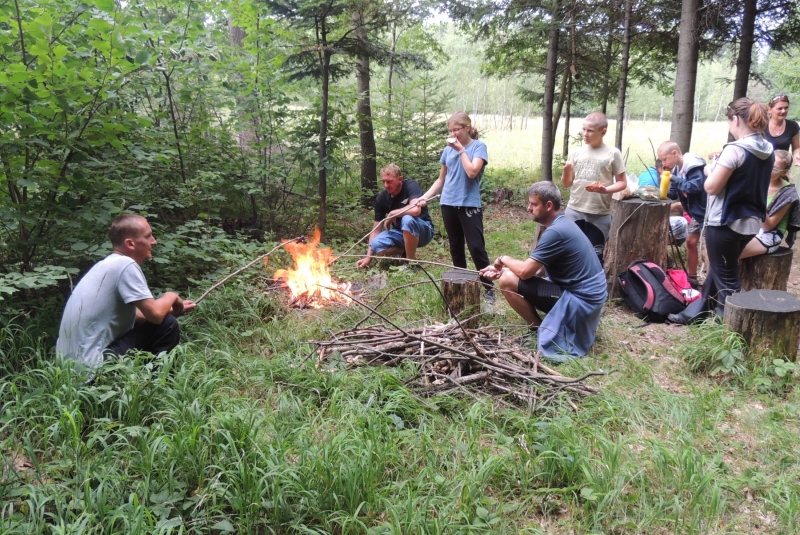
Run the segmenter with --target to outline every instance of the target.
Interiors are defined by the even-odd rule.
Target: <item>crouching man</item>
[[[593,246],[578,226],[561,212],[561,197],[559,189],[552,182],[542,181],[531,186],[528,191],[529,200],[528,209],[535,221],[546,227],[535,249],[527,259],[519,260],[503,255],[496,259],[493,265],[481,270],[481,275],[499,282],[500,288],[509,304],[524,320],[532,330],[538,330],[538,348],[543,356],[556,361],[564,361],[569,358],[585,356],[593,345],[603,306],[607,297],[607,286],[604,272]],[[543,320],[539,316],[540,311],[546,314]]]
[[[181,299],[177,293],[169,292],[154,300],[140,266],[152,257],[151,250],[157,243],[146,219],[133,213],[118,216],[112,223],[109,235],[113,250],[111,254],[93,266],[78,283],[67,302],[61,322],[56,347],[57,353],[67,358],[76,360],[92,371],[102,364],[105,355],[122,355],[135,348],[155,354],[173,349],[179,342],[180,331],[176,317],[192,311],[195,307],[194,301]]]
[[[357,266],[361,268],[366,267],[371,261],[373,256],[400,256],[404,254],[407,259],[415,260],[417,248],[425,246],[432,240],[434,229],[427,207],[417,205],[417,200],[423,196],[423,192],[419,184],[413,180],[404,180],[399,167],[394,164],[389,164],[381,170],[381,178],[385,189],[377,197],[375,203],[374,227],[370,236],[366,257],[356,261]],[[381,221],[388,218],[383,224],[384,230],[381,229]]]

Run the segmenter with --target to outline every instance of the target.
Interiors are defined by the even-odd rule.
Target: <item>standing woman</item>
[[[768,127],[765,132],[765,138],[771,143],[775,150],[786,150],[793,154],[795,165],[800,165],[800,126],[797,122],[786,119],[789,108],[789,99],[786,94],[776,96],[769,101],[769,111],[770,117]]]
[[[447,124],[450,135],[440,159],[441,166],[440,175],[423,197],[425,200],[441,192],[440,202],[443,222],[448,235],[450,253],[454,267],[467,268],[464,244],[466,243],[476,269],[480,270],[490,265],[483,233],[483,218],[480,195],[480,182],[488,161],[488,153],[486,144],[479,140],[479,133],[471,124],[470,116],[459,110],[448,119]],[[491,304],[495,298],[491,280],[480,277],[486,288],[486,300]]]
[[[741,290],[738,259],[749,242],[757,233],[766,218],[767,194],[775,158],[772,145],[764,138],[763,133],[769,121],[767,106],[748,98],[740,98],[728,105],[727,110],[729,129],[735,140],[725,145],[706,181],[704,187],[709,196],[705,227],[706,243],[710,269],[702,290],[702,298],[690,304],[682,313],[668,316],[670,322],[686,324],[695,320],[708,311],[714,311],[720,318],[724,313],[724,305],[728,295]]]

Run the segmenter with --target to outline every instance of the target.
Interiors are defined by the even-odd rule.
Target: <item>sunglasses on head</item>
[[[787,95],[786,94],[782,94],[774,97],[769,101],[769,105],[771,105],[778,101],[782,100],[786,100],[788,104],[789,100],[789,99]]]

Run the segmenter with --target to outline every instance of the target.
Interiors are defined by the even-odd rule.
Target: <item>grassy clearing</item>
[[[355,307],[308,312],[285,309],[281,295],[263,291],[261,275],[256,270],[213,293],[196,314],[183,320],[187,341],[169,356],[140,355],[107,364],[92,385],[78,382],[72,370],[49,359],[51,317],[37,322],[6,319],[0,326],[0,357],[7,369],[0,390],[0,448],[4,459],[0,481],[0,533],[219,533],[388,534],[443,533],[620,534],[797,533],[800,520],[800,471],[795,450],[800,423],[800,395],[792,371],[780,377],[772,360],[743,361],[740,374],[699,375],[691,372],[696,363],[717,362],[720,350],[732,348],[725,333],[707,326],[696,329],[659,325],[644,326],[618,303],[609,303],[592,356],[562,367],[569,375],[600,368],[610,373],[591,382],[603,388],[574,412],[566,405],[541,416],[469,398],[419,399],[402,384],[414,373],[409,368],[316,369],[304,342],[354,324],[365,312]],[[520,207],[489,208],[486,220],[489,253],[522,256],[529,247],[534,228]],[[383,308],[404,323],[443,317],[437,293],[427,284],[396,293]],[[337,263],[336,275],[363,281],[372,297],[421,277],[418,273],[376,267],[367,273]],[[439,237],[421,252],[422,259],[448,261],[445,242]],[[509,311],[488,320],[500,325],[517,321]],[[276,254],[268,273],[285,261]]]
[[[498,169],[516,169],[523,173],[532,173],[541,167],[541,136],[542,127],[540,119],[531,119],[524,130],[497,130],[490,127],[481,130],[480,117],[476,122],[482,138],[487,144],[489,151],[490,165]],[[668,141],[670,134],[670,121],[630,121],[624,126],[622,155],[628,154],[627,165],[629,171],[638,174],[644,170],[643,162],[649,166],[653,165],[653,147],[657,148],[664,141]],[[727,121],[694,123],[691,151],[703,157],[712,152],[719,151],[727,140]],[[583,118],[573,118],[570,122],[570,132],[573,137],[581,132]],[[608,131],[604,139],[606,144],[613,145],[616,125],[616,121],[610,119]],[[563,120],[558,130],[555,151],[557,155],[561,153],[563,141]],[[582,143],[580,139],[574,139],[570,146],[571,150]],[[560,176],[560,168],[556,175]]]

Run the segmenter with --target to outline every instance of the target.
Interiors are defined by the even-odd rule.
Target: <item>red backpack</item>
[[[664,322],[668,314],[675,314],[680,312],[686,307],[687,302],[681,292],[657,264],[643,260],[639,260],[632,263],[627,270],[619,275],[620,287],[625,301],[637,316],[649,322]]]

